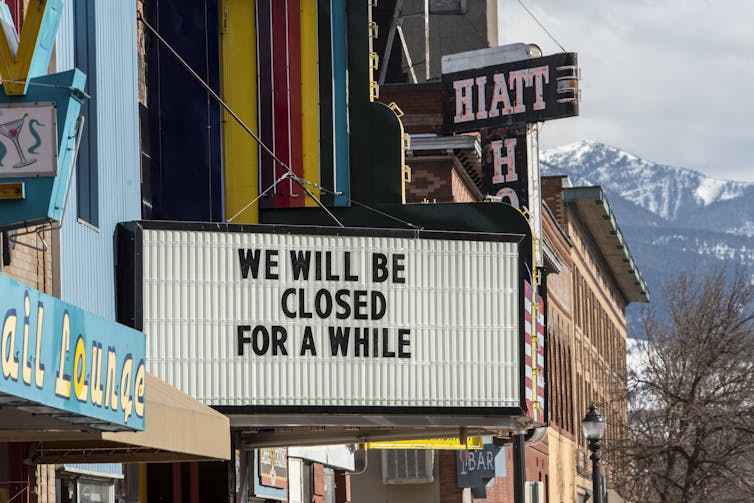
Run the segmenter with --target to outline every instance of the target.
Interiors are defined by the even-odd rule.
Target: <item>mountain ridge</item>
[[[718,208],[739,207],[745,199],[754,199],[754,183],[716,179],[691,169],[652,162],[611,146],[589,140],[547,150],[542,153],[541,160],[543,174],[568,174],[575,186],[589,184],[600,185],[673,224],[690,228],[699,228],[696,218]],[[743,214],[727,209],[729,219],[722,222],[718,220],[705,224],[705,228],[720,230],[720,223],[724,231],[754,237],[754,202],[746,207],[753,211]]]
[[[677,273],[713,268],[727,262],[743,262],[754,272],[754,235],[754,183],[714,179],[694,170],[651,162],[611,146],[588,140],[543,151],[540,158],[542,176],[567,175],[573,186],[598,185],[603,187],[631,253],[650,290],[653,308],[662,314],[661,299],[663,284]],[[641,306],[635,303],[627,309],[630,331],[639,332],[638,318]]]

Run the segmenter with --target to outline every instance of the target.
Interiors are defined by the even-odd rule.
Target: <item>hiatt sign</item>
[[[573,53],[561,53],[545,57],[534,58],[481,68],[443,74],[444,112],[444,124],[446,132],[466,132],[488,127],[499,127],[522,124],[578,115],[579,97],[577,55]]]

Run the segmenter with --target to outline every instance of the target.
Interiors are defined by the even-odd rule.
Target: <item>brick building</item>
[[[541,441],[527,445],[525,475],[527,491],[542,491],[543,501],[562,503],[586,500],[591,491],[591,467],[585,440],[581,431],[581,421],[592,400],[599,406],[609,426],[605,441],[609,444],[614,434],[613,427],[626,413],[626,402],[618,399],[625,387],[626,306],[631,302],[648,302],[647,287],[634,263],[601,187],[573,188],[565,177],[543,177],[542,181],[542,242],[546,279],[548,427]],[[440,135],[442,98],[438,85],[430,83],[417,85],[382,85],[380,99],[396,103],[405,114],[402,119],[407,132],[411,134],[411,144],[406,160],[411,169],[411,182],[406,185],[406,203],[460,202],[477,201],[484,199],[481,164],[483,155],[479,135],[473,133],[453,136]],[[416,494],[435,495],[444,503],[470,501],[471,494],[457,486],[456,452],[435,451],[434,480],[413,487],[384,485],[379,493],[380,453],[369,453],[370,464],[378,473],[353,476],[353,492],[357,500],[398,502],[416,500]],[[512,449],[504,446],[497,460],[505,465],[504,475],[496,477],[487,487],[486,498],[473,498],[473,501],[501,502],[513,500]],[[606,460],[607,487],[611,489],[610,460]],[[616,495],[610,490],[609,501],[616,501]]]

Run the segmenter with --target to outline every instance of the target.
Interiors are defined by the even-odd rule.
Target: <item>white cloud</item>
[[[589,138],[616,146],[653,161],[696,169],[714,177],[739,180],[754,180],[754,68],[754,3],[747,0],[521,0],[568,50],[578,52],[583,75],[581,117],[551,121],[545,125],[541,139],[544,148]],[[518,42],[537,43],[545,54],[560,52],[560,48],[544,33],[515,0],[500,0],[500,39],[502,44]]]

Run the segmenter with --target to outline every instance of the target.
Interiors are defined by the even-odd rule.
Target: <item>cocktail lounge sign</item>
[[[0,104],[0,178],[11,177],[24,177],[55,176],[57,169],[57,142],[56,107],[54,103],[26,103],[22,104]]]
[[[467,132],[489,127],[501,127],[542,121],[578,115],[579,96],[577,55],[573,53],[560,53],[554,55],[517,61],[478,69],[470,69],[442,75],[444,101],[444,127],[447,132]]]
[[[54,74],[47,74],[56,36],[64,8],[63,0],[42,0],[28,3],[24,11],[23,36],[19,37],[20,26],[16,27],[7,4],[0,2],[0,24],[4,33],[0,38],[0,72],[4,92],[0,92],[0,230],[8,230],[59,221],[62,217],[74,160],[83,123],[79,119],[81,104],[89,96],[83,91],[87,77],[77,68]]]
[[[145,408],[145,334],[94,315],[72,305],[28,287],[0,274],[0,369],[0,395],[4,404],[10,403],[29,412],[68,417],[70,422],[86,424],[90,428],[108,430],[144,430]]]

